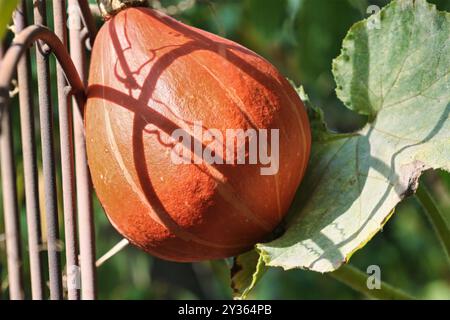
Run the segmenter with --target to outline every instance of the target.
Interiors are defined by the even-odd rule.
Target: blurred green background
[[[327,123],[332,130],[343,132],[355,130],[364,124],[365,118],[357,116],[345,108],[335,95],[335,86],[331,71],[331,61],[339,54],[342,40],[352,24],[368,16],[367,9],[370,5],[384,6],[388,1],[342,0],[197,0],[192,8],[178,13],[174,16],[186,23],[212,32],[240,43],[263,56],[279,68],[282,73],[296,83],[304,85],[313,102],[324,109]],[[417,297],[431,299],[450,299],[450,268],[445,255],[426,217],[415,199],[410,198],[399,205],[395,213],[383,231],[352,257],[351,263],[364,271],[370,265],[380,265],[383,280],[404,289]],[[229,284],[215,263],[176,264],[154,258],[132,247],[128,247],[98,269],[98,295],[100,299],[181,299],[185,298],[204,299],[232,298]],[[360,299],[364,297],[328,276],[301,270],[285,272],[278,269],[270,269],[251,295],[251,299]],[[122,239],[108,222],[99,204],[95,200],[96,251],[98,258]],[[446,213],[450,224],[450,174],[442,172],[429,172],[422,180],[432,191],[442,210]],[[21,208],[23,243],[26,249],[26,234],[22,163],[19,141],[20,137],[18,117],[17,98],[14,98],[14,112],[19,201]],[[3,219],[0,219],[0,270],[3,289],[7,289],[4,232]],[[433,0],[441,10],[450,11],[450,0]],[[181,1],[159,1],[166,8]],[[28,256],[24,254],[25,261],[24,269],[28,270]],[[2,290],[1,298],[7,298],[7,290]],[[51,68],[54,80],[55,67],[53,59]],[[26,287],[28,297],[30,288]]]

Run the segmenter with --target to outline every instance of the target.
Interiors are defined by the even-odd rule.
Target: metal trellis
[[[44,279],[48,278],[49,295],[50,299],[95,299],[95,244],[91,184],[87,164],[83,122],[82,118],[87,79],[86,56],[93,43],[96,32],[95,23],[87,0],[50,0],[22,0],[14,14],[14,39],[0,50],[0,152],[3,210],[5,230],[9,299],[26,299],[23,272],[29,272],[31,299],[43,299],[48,296]],[[13,83],[17,85],[20,110],[20,141],[14,141],[10,90]],[[23,211],[18,202],[16,156],[14,146],[20,144],[22,152],[25,202]],[[57,192],[62,192],[63,199],[65,272],[61,262],[61,228],[58,219]],[[53,54],[57,60],[56,77],[57,107],[52,106],[52,92],[49,58]],[[20,214],[26,212],[27,247],[22,246]],[[33,84],[31,74],[31,59],[33,55],[36,60],[37,83]],[[53,120],[56,109],[58,113],[59,135],[55,136]],[[39,163],[42,163],[43,189],[39,188]],[[48,6],[53,8],[53,23],[47,23]],[[62,188],[57,190],[57,169],[61,170]],[[33,23],[27,13],[27,5],[33,5]],[[33,96],[36,84],[38,96],[38,108],[35,108]],[[24,254],[28,254],[29,270],[24,270]],[[48,268],[44,267],[43,250],[47,250]],[[77,286],[76,278],[81,274],[81,288]],[[41,219],[45,219],[46,229],[41,229]],[[37,149],[41,150],[42,159],[38,159]],[[44,202],[40,206],[39,197],[43,196]],[[40,145],[36,143],[36,137],[40,137]],[[59,150],[55,145],[59,137]],[[48,29],[48,25],[54,25],[53,30]],[[39,125],[34,124],[38,115]],[[30,49],[34,46],[35,55]],[[45,248],[42,240],[46,239]]]

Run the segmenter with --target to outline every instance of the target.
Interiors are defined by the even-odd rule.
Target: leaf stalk
[[[411,300],[415,298],[406,293],[399,289],[394,287],[391,285],[381,281],[381,285],[379,289],[369,289],[368,282],[368,276],[367,274],[348,264],[343,264],[337,271],[327,274],[344,284],[365,295],[370,298],[374,299],[385,300]]]
[[[416,197],[418,201],[421,205],[427,215],[432,226],[435,231],[440,242],[446,253],[447,257],[450,263],[450,228],[443,213],[439,208],[424,183],[421,183],[418,188],[416,192]]]

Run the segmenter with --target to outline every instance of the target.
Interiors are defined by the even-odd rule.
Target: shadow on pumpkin
[[[224,56],[230,62],[261,84],[270,90],[280,87],[277,82],[250,64],[230,50],[237,50],[249,55],[255,54],[237,45],[220,43],[184,27],[167,22],[167,26],[191,39],[182,45],[166,46],[152,50],[150,58],[134,71],[130,67],[125,54],[132,46],[127,36],[128,31],[124,27],[126,46],[121,45],[114,21],[112,19],[109,24],[109,31],[117,59],[113,69],[116,79],[128,89],[128,93],[114,88],[98,84],[93,84],[88,87],[88,98],[98,98],[107,100],[134,113],[132,128],[133,154],[133,160],[140,186],[148,202],[153,207],[155,212],[170,232],[178,235],[182,238],[193,241],[198,245],[204,245],[207,241],[196,237],[180,227],[167,211],[157,194],[148,172],[145,160],[144,133],[158,135],[158,141],[168,148],[175,145],[163,142],[159,131],[163,132],[169,136],[176,130],[185,130],[161,112],[149,107],[149,103],[154,102],[162,106],[173,116],[185,125],[193,125],[193,123],[180,118],[166,105],[161,101],[153,97],[158,81],[165,70],[169,67],[178,59],[199,50],[208,51]],[[214,168],[224,175],[234,165],[215,165]],[[143,70],[145,66],[149,66],[149,70],[141,85],[136,78]],[[184,131],[195,142],[202,145],[204,150],[210,148],[203,142],[198,140],[189,133]],[[241,114],[251,128],[256,129],[246,114],[241,110]],[[195,165],[202,171],[211,176],[202,165]],[[150,123],[159,130],[153,130],[145,129]],[[198,154],[196,149],[190,149],[196,156],[202,158],[203,154]],[[157,53],[163,49],[168,50],[157,57]],[[265,224],[264,221],[258,221],[262,228]],[[271,231],[270,228],[264,227],[266,233]],[[249,242],[246,246],[250,249],[253,244]],[[135,98],[132,93],[139,93]],[[255,220],[262,220],[255,215]],[[119,66],[123,74],[119,74]],[[239,195],[233,195],[239,200]],[[235,249],[237,246],[228,246]]]

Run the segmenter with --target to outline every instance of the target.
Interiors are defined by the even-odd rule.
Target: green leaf
[[[233,291],[233,295],[235,299],[246,299],[251,290],[252,290],[265,272],[266,268],[263,261],[261,256],[254,249],[237,257],[234,260],[233,266],[231,270],[231,283]]]
[[[0,40],[4,38],[3,37],[6,31],[6,29],[11,19],[12,14],[16,7],[19,1],[17,0],[0,0]]]
[[[267,265],[281,267],[285,269],[300,268],[323,272],[333,271],[348,260],[353,253],[365,245],[383,226],[392,214],[395,207],[401,200],[415,192],[420,175],[427,169],[442,169],[450,171],[450,14],[438,11],[424,0],[399,0],[393,2],[376,15],[353,26],[344,40],[341,55],[334,61],[333,70],[337,85],[337,94],[347,107],[361,114],[369,115],[372,121],[354,135],[337,135],[321,131],[315,135],[309,169],[298,193],[304,201],[301,208],[288,222],[288,228],[284,235],[269,243],[256,245]]]

